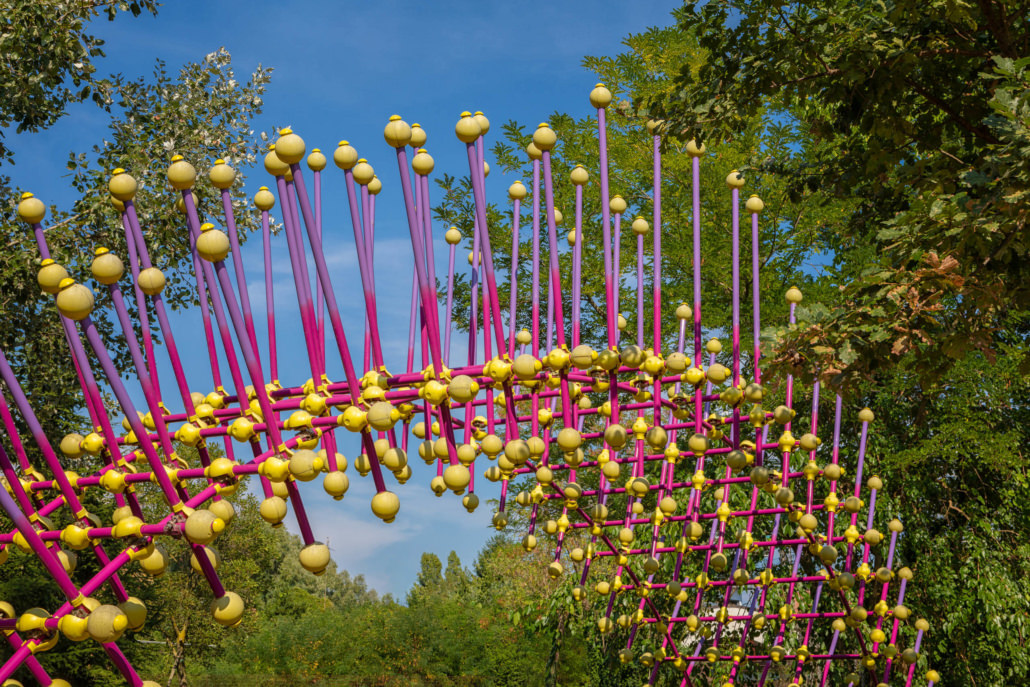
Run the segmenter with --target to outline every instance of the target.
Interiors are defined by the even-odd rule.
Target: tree
[[[254,160],[260,144],[249,123],[260,110],[270,70],[259,67],[247,81],[236,81],[229,53],[221,49],[172,74],[159,62],[151,78],[131,81],[119,75],[99,77],[102,43],[89,32],[89,21],[103,13],[111,18],[123,11],[155,11],[157,2],[30,2],[15,0],[2,3],[0,38],[5,59],[0,69],[5,95],[0,105],[0,123],[35,133],[56,122],[69,105],[89,98],[111,113],[110,134],[101,146],[70,155],[68,167],[81,198],[69,211],[52,208],[45,222],[47,239],[55,258],[80,280],[86,280],[93,247],[104,246],[126,258],[120,219],[108,200],[106,181],[115,167],[127,168],[141,183],[138,206],[155,262],[170,277],[165,301],[176,308],[194,300],[183,269],[188,257],[181,219],[172,208],[172,195],[164,193],[164,170],[173,152],[193,159],[202,175],[215,157],[223,157],[240,169]],[[0,342],[50,438],[83,429],[82,394],[72,393],[78,384],[52,297],[41,293],[37,285],[38,253],[30,230],[15,217],[16,195],[9,178],[0,176],[0,240],[7,249],[0,258],[0,317],[5,323]],[[60,597],[40,567],[21,560],[0,569],[0,590],[19,610],[40,603],[51,609],[60,604]],[[120,678],[96,644],[88,642],[40,658],[56,675],[75,675],[80,684],[111,684]],[[183,575],[179,585],[128,585],[149,605],[151,624],[144,633],[168,629],[170,637],[183,598],[192,598],[190,575]],[[93,288],[98,298],[94,318],[120,370],[131,369],[125,340],[116,330],[104,288]],[[161,664],[164,653],[154,646],[127,641],[122,648],[142,670]],[[82,495],[87,509],[108,522],[113,505],[93,492]],[[97,559],[85,553],[73,579],[83,581],[99,570]],[[232,196],[244,231],[254,226],[254,218],[246,213],[239,185]],[[101,463],[87,456],[64,465],[85,475],[95,471]],[[238,561],[227,564],[227,580],[241,574]],[[64,510],[53,514],[59,528],[69,523]],[[198,187],[202,206],[213,202],[210,192]],[[10,150],[0,144],[0,161],[13,162]],[[97,593],[103,600],[112,600],[106,587]],[[211,623],[205,602],[198,612]],[[204,634],[194,626],[190,636]],[[191,645],[203,649],[202,641]]]
[[[104,57],[103,42],[88,31],[91,21],[103,13],[111,21],[121,12],[128,11],[137,16],[144,12],[157,13],[158,3],[154,0],[50,0],[43,2],[32,0],[3,0],[0,4],[0,50],[6,56],[0,68],[0,83],[4,96],[0,109],[0,138],[13,123],[19,133],[26,131],[34,132],[47,128],[64,115],[69,104],[90,100],[103,107],[110,108],[116,88],[108,79],[98,78],[95,61]],[[12,153],[0,139],[0,161],[12,162]]]
[[[426,552],[421,555],[421,566],[414,585],[408,594],[407,601],[409,606],[417,605],[427,596],[438,593],[443,584],[442,563],[434,553]]]
[[[991,358],[1009,312],[1030,307],[1030,246],[1025,239],[1030,111],[1026,51],[1030,37],[1025,3],[1008,0],[967,3],[899,1],[869,5],[835,0],[807,0],[796,3],[725,1],[689,4],[677,12],[680,30],[695,37],[708,57],[700,70],[680,73],[673,93],[641,96],[637,104],[653,116],[665,118],[676,135],[721,142],[742,135],[755,113],[771,107],[802,126],[806,134],[801,153],[787,160],[771,160],[761,167],[781,174],[795,194],[817,188],[855,202],[831,247],[835,260],[834,281],[844,289],[833,310],[804,312],[800,328],[779,332],[778,362],[799,373],[815,371],[838,384],[869,376],[877,369],[911,351],[919,356],[912,369],[928,379],[938,379],[971,349]]]
[[[129,81],[117,75],[108,80],[115,100],[110,137],[91,151],[72,154],[67,164],[81,197],[70,211],[52,210],[46,221],[46,235],[53,257],[77,279],[88,281],[92,249],[103,245],[127,260],[124,236],[119,216],[108,200],[107,180],[115,167],[127,169],[141,182],[136,205],[155,263],[169,278],[163,298],[173,309],[195,301],[186,231],[182,231],[183,219],[174,208],[174,196],[167,192],[164,173],[172,153],[185,154],[204,175],[217,156],[242,169],[255,160],[261,142],[249,127],[251,119],[262,110],[261,96],[269,78],[269,70],[259,67],[247,82],[237,81],[228,52],[223,49],[207,55],[201,62],[187,64],[174,76],[159,62],[152,78]],[[82,430],[78,416],[83,395],[69,392],[78,385],[52,296],[41,293],[36,282],[39,256],[30,230],[14,216],[15,193],[1,183],[0,190],[10,202],[0,220],[0,241],[9,248],[0,259],[0,315],[6,323],[0,342],[50,436]],[[132,368],[127,348],[114,323],[105,288],[94,288],[98,300],[94,318],[120,370]],[[240,177],[232,193],[238,224],[244,233],[256,225],[256,217],[247,210]],[[220,212],[220,203],[208,184],[197,184],[201,214]],[[125,298],[131,312],[135,315],[135,298]]]
[[[886,480],[885,500],[876,506],[899,514],[905,527],[898,553],[916,572],[905,601],[931,622],[928,644],[940,665],[947,665],[944,685],[999,685],[1024,683],[1030,678],[1027,644],[1030,633],[1030,479],[1026,457],[1030,380],[1021,370],[1027,356],[1019,341],[1001,334],[995,363],[978,353],[969,353],[954,366],[945,385],[923,386],[910,356],[869,395],[877,418],[870,445],[870,468]]]

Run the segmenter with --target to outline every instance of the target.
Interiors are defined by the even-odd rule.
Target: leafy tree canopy
[[[90,32],[90,21],[102,14],[112,21],[119,13],[128,11],[136,17],[145,11],[156,14],[159,3],[154,0],[1,0],[0,5],[0,51],[5,57],[0,63],[0,89],[5,94],[0,105],[0,130],[14,125],[17,131],[38,131],[51,125],[64,115],[69,104],[89,100],[109,109],[114,101],[116,86],[111,80],[97,76],[96,60],[104,57],[103,41]],[[13,160],[11,150],[0,140],[0,163]]]
[[[915,369],[923,378],[937,378],[972,349],[993,357],[993,344],[1008,312],[1030,306],[1030,247],[1025,234],[1030,142],[1030,83],[1028,77],[1030,34],[1026,3],[1006,0],[973,3],[896,1],[855,4],[839,0],[806,0],[791,4],[766,1],[723,0],[688,4],[677,12],[680,31],[695,36],[708,57],[698,69],[682,69],[673,93],[640,94],[637,103],[651,116],[663,118],[674,135],[720,142],[741,136],[755,114],[771,106],[807,132],[800,154],[785,160],[770,159],[759,167],[784,174],[794,194],[819,189],[855,203],[833,245],[835,276],[843,291],[833,310],[804,312],[799,328],[779,332],[780,360],[798,373],[814,370],[838,383],[871,374],[877,367],[910,351],[920,354]]]

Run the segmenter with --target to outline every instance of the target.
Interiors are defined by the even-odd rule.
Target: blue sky
[[[312,146],[331,151],[345,137],[374,165],[385,186],[377,207],[376,275],[387,360],[401,361],[405,346],[412,263],[396,168],[381,133],[389,115],[398,113],[428,130],[427,147],[437,160],[436,174],[468,172],[464,149],[452,130],[461,110],[483,110],[497,130],[509,118],[531,126],[557,111],[589,115],[588,94],[597,78],[580,65],[584,55],[616,55],[626,34],[669,23],[672,0],[579,3],[561,2],[382,2],[168,2],[158,15],[98,22],[94,28],[108,43],[100,71],[120,71],[131,77],[149,74],[155,58],[166,60],[171,68],[225,46],[232,54],[238,78],[261,64],[275,68],[255,129],[269,132],[289,124]],[[361,480],[351,467],[351,490],[342,502],[334,502],[314,483],[305,486],[306,501],[317,539],[329,538],[336,563],[355,574],[363,574],[371,587],[403,597],[418,571],[420,552],[431,551],[443,558],[454,549],[468,566],[489,535],[490,508],[485,502],[475,514],[467,514],[453,494],[437,499],[427,487],[432,474],[416,457],[412,481],[392,488],[401,496],[401,512],[394,524],[384,525],[372,516],[367,503],[374,492],[370,477]],[[85,151],[106,133],[107,116],[92,106],[82,104],[47,132],[10,139],[18,162],[7,170],[17,186],[30,189],[48,202],[70,203],[72,199],[64,166],[69,150]],[[309,377],[298,318],[288,259],[275,264],[281,376],[284,383],[300,383]],[[341,197],[344,188],[331,163],[324,181],[327,255],[333,273],[357,272],[350,227]],[[191,388],[211,390],[209,372],[199,338],[184,335],[201,324],[198,313],[175,315],[176,338],[187,360],[197,361],[189,371]],[[260,242],[251,242],[243,250],[258,323],[264,316]],[[361,311],[355,296],[337,288],[350,340],[360,340]],[[512,180],[495,173],[487,182],[490,197],[501,198]],[[479,465],[478,493],[484,501],[497,495],[497,487],[482,479]],[[271,180],[261,169],[248,178],[248,193]],[[348,438],[341,449],[352,461],[357,444]],[[166,394],[172,390],[170,367],[161,368]],[[340,380],[339,364],[329,374]]]

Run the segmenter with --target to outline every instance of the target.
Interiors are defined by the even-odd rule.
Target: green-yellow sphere
[[[191,189],[195,182],[197,173],[195,168],[180,155],[176,155],[172,157],[172,162],[167,171],[167,176],[168,180],[175,189],[180,191]]]
[[[396,494],[386,490],[376,493],[371,502],[371,508],[373,513],[385,522],[389,523],[394,520],[399,510],[399,500]]]
[[[275,144],[274,150],[277,157],[286,165],[290,165],[299,164],[304,157],[306,151],[306,147],[305,143],[301,137],[293,132],[290,128],[285,128],[280,131],[280,135]]]

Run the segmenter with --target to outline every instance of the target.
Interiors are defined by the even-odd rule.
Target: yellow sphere
[[[610,212],[617,214],[621,214],[625,212],[627,208],[627,203],[620,195],[616,195],[611,198],[609,204]]]
[[[81,444],[84,438],[81,434],[73,433],[69,433],[62,438],[59,447],[62,453],[71,458],[78,458],[83,454],[83,450]]]
[[[178,212],[183,215],[187,214],[187,211],[184,198],[180,195],[175,199],[175,207]],[[199,199],[195,192],[191,191],[190,195],[194,208],[198,206]]]
[[[277,177],[286,175],[290,171],[288,163],[283,162],[276,152],[276,146],[273,144],[269,146],[269,151],[264,158],[264,166],[266,171],[270,174]]]
[[[363,158],[360,158],[352,171],[354,180],[361,185],[367,185],[372,181],[375,175],[373,167]]]
[[[128,628],[135,631],[143,627],[147,614],[147,610],[145,605],[140,599],[130,596],[118,606],[127,618],[128,622]]]
[[[140,565],[144,571],[153,577],[158,577],[165,572],[169,563],[169,557],[161,544],[156,544],[152,553],[148,556],[139,560]]]
[[[487,117],[480,111],[476,111],[473,116],[473,117],[479,125],[481,129],[482,134],[484,135],[489,132],[490,127],[490,123]]]
[[[343,471],[336,471],[330,472],[325,476],[323,483],[323,487],[326,492],[336,500],[342,499],[342,498],[349,488],[349,478]]]
[[[111,521],[115,524],[121,522],[127,518],[135,517],[132,513],[132,509],[127,506],[123,506],[122,508],[115,508],[113,513],[111,513]]]
[[[196,249],[201,258],[209,262],[218,262],[224,260],[228,254],[230,249],[230,244],[228,236],[220,230],[215,229],[212,224],[204,224],[201,228],[201,233],[196,242]]]
[[[511,200],[521,200],[525,198],[527,194],[527,190],[521,181],[515,181],[509,188],[508,195]]]
[[[138,182],[130,175],[120,168],[113,171],[113,175],[109,181],[109,191],[112,197],[120,201],[126,201],[133,200],[138,189]]]
[[[153,296],[160,295],[166,285],[166,280],[161,270],[155,267],[151,267],[140,271],[137,283],[141,289],[146,295]]]
[[[207,546],[202,546],[201,548],[204,555],[213,568],[217,571],[220,565],[220,556],[215,548]],[[197,556],[197,551],[192,551],[190,558],[190,563],[193,570],[199,574],[203,574],[203,568]]]
[[[457,494],[463,493],[470,481],[470,472],[466,466],[459,464],[449,465],[444,471],[443,477],[446,487]]]
[[[224,626],[232,626],[240,622],[245,608],[244,603],[238,594],[234,592],[227,591],[224,596],[213,600],[210,605],[210,610],[216,622]]]
[[[590,102],[593,107],[600,109],[607,107],[611,102],[613,96],[609,89],[605,87],[603,83],[598,83],[589,95]]]
[[[366,417],[370,425],[375,429],[381,431],[386,431],[392,428],[396,423],[399,418],[399,412],[389,402],[383,401],[375,403],[370,407]]]
[[[399,510],[399,499],[393,492],[387,491],[381,491],[374,496],[371,502],[371,508],[373,513],[385,522],[389,523],[394,520]]]
[[[305,143],[301,137],[293,132],[290,128],[285,128],[280,131],[280,135],[275,144],[275,155],[286,165],[291,165],[298,164],[304,157],[306,151],[306,147]]]
[[[872,422],[875,417],[873,412],[868,408],[863,408],[859,413],[858,417],[860,421],[865,422]]]
[[[62,280],[60,284],[60,291],[57,295],[56,304],[61,314],[70,319],[77,321],[82,320],[89,316],[94,305],[94,297],[92,291],[84,285],[76,283],[71,278]]]
[[[461,114],[461,118],[455,126],[455,132],[458,139],[465,143],[472,143],[483,133],[480,125],[472,115],[471,113],[466,111]]]
[[[315,452],[308,449],[302,449],[297,451],[290,457],[289,464],[289,472],[296,480],[306,482],[310,481],[316,478],[321,471],[324,461]]]
[[[327,166],[327,159],[320,149],[314,148],[307,158],[307,166],[313,171],[321,171]]]
[[[184,533],[187,539],[192,543],[205,545],[211,543],[224,528],[226,523],[206,509],[197,509],[186,518]]]
[[[461,242],[462,236],[459,230],[455,227],[451,227],[445,234],[445,241],[450,245],[456,245]]]
[[[48,258],[42,261],[40,270],[37,274],[37,282],[42,290],[46,293],[51,294],[57,294],[60,290],[60,285],[65,279],[69,278],[69,274],[63,266]]]
[[[95,257],[91,265],[91,271],[95,279],[102,284],[106,285],[115,284],[122,276],[124,272],[124,266],[120,258],[105,248],[98,248],[95,252]]]
[[[686,146],[686,151],[690,157],[700,157],[706,152],[706,148],[704,144],[698,144],[695,139],[691,139]]]
[[[46,208],[44,203],[30,193],[23,193],[17,208],[17,212],[20,219],[29,224],[37,224],[41,222],[45,216]]]
[[[373,179],[367,185],[370,195],[377,195],[382,189],[382,183],[377,176],[373,175]]]
[[[528,157],[532,160],[539,160],[542,158],[542,154],[539,148],[532,142],[527,145],[526,150]]]
[[[451,398],[460,403],[468,403],[474,399],[480,388],[478,383],[473,379],[466,375],[458,375],[452,379],[448,386],[448,392]]]
[[[62,567],[69,575],[73,573],[77,566],[77,555],[72,551],[67,551],[60,548],[57,553],[57,557]]]
[[[235,170],[221,159],[217,159],[214,165],[209,172],[209,178],[213,186],[219,189],[227,189],[231,187],[234,182],[236,174]]]
[[[555,132],[545,123],[541,123],[533,134],[533,143],[540,151],[545,152],[550,151],[555,146],[557,139]]]
[[[581,165],[577,165],[570,174],[570,179],[574,185],[581,186],[586,184],[589,179],[589,174],[585,168]]]
[[[412,137],[412,128],[397,114],[390,116],[389,121],[384,130],[384,137],[387,143],[392,147],[397,148],[401,148],[408,145]]]
[[[213,514],[228,525],[236,516],[236,511],[234,505],[229,501],[223,498],[210,504],[208,508]]]
[[[317,575],[324,573],[330,561],[330,554],[329,547],[323,543],[315,542],[303,548],[298,555],[302,566],[308,571]]]
[[[416,174],[422,176],[427,176],[433,171],[435,163],[431,155],[427,153],[424,149],[420,149],[413,158],[412,163],[412,167]]]
[[[280,524],[285,517],[287,512],[287,506],[285,500],[281,497],[276,495],[265,499],[260,503],[259,512],[261,516],[265,521],[274,526]]]
[[[747,211],[756,214],[762,212],[764,209],[764,202],[756,195],[752,195],[746,202],[745,207]]]
[[[346,170],[352,169],[357,163],[359,159],[356,149],[349,145],[348,141],[342,139],[333,154],[334,162],[339,168]]]
[[[634,233],[638,235],[645,235],[650,229],[648,222],[642,217],[638,216],[633,222],[631,226]]]
[[[254,197],[254,201],[255,205],[259,210],[266,211],[270,210],[275,204],[275,196],[270,192],[266,186],[261,186]]]
[[[789,303],[798,304],[802,302],[803,296],[801,291],[795,286],[791,286],[788,290],[785,297]]]
[[[740,188],[744,186],[745,180],[743,176],[737,170],[733,170],[726,176],[726,183],[729,188]]]
[[[581,344],[573,349],[570,354],[570,361],[573,366],[578,369],[583,370],[589,369],[592,365],[597,356],[596,352],[587,344]]]
[[[167,171],[167,177],[172,186],[177,190],[187,190],[192,188],[196,179],[196,169],[180,155],[176,155],[172,157],[172,162]]]
[[[420,148],[424,146],[427,139],[427,135],[424,129],[416,122],[411,125],[411,138],[408,144],[416,148]]]
[[[100,643],[116,642],[128,627],[128,619],[125,613],[117,606],[104,604],[92,611],[87,618],[87,631],[94,640]]]
[[[564,427],[558,434],[556,441],[563,451],[569,452],[574,450],[582,444],[582,438],[579,431],[572,427]]]

